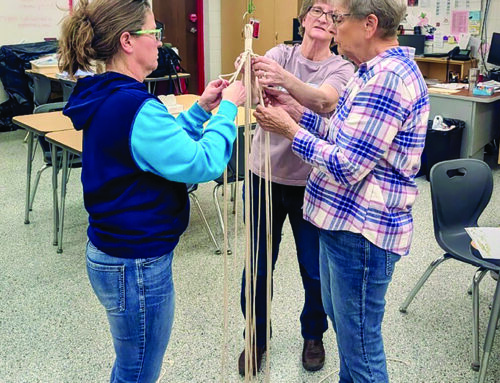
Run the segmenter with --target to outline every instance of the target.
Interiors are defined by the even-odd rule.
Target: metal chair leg
[[[197,197],[194,193],[189,193],[189,195],[197,207],[197,209],[203,221],[208,233],[216,248],[215,254],[221,254],[222,252],[220,247],[217,241],[216,240],[214,235],[204,214],[202,210],[201,206]]]
[[[66,193],[68,178],[68,150],[63,150],[62,157],[62,163],[61,168],[62,172],[61,181],[60,207],[59,216],[58,232],[57,241],[57,253],[59,254],[63,252],[62,246],[63,238],[64,219],[65,209],[65,201]],[[55,151],[55,145],[53,145],[52,150],[53,158],[57,158]],[[57,166],[57,161],[53,161],[53,166]]]
[[[225,229],[220,205],[217,196],[217,192],[219,188],[223,186],[222,184],[218,184],[214,187],[213,192],[213,198],[217,213],[222,232],[223,235],[225,230]]]
[[[443,262],[450,258],[446,254],[441,257],[433,261],[426,270],[419,280],[415,286],[411,291],[401,306],[400,305],[399,312],[406,313],[409,305],[412,301],[420,289],[432,273],[436,268],[438,266]]]
[[[500,283],[497,282],[497,284],[494,295],[494,300],[492,309],[490,315],[484,346],[483,354],[481,362],[478,380],[478,383],[485,383],[486,372],[493,343],[495,335],[497,323],[500,315]]]
[[[31,195],[29,206],[29,210],[32,211],[33,207],[33,204],[37,189],[42,172],[48,168],[49,166],[48,164],[44,164],[38,171],[36,175],[34,183],[33,188]]]
[[[213,198],[217,214],[221,229],[222,234],[224,235],[225,231],[224,222],[220,205],[217,196],[218,189],[222,187],[224,185],[222,184],[218,184],[214,187],[213,192]],[[227,250],[227,254],[232,254],[232,251],[229,247]],[[223,193],[226,192],[224,191],[226,190],[222,189]]]
[[[473,329],[472,333],[473,353],[473,359],[471,364],[471,368],[475,371],[478,371],[480,366],[479,359],[479,284],[486,274],[488,270],[487,269],[479,268],[474,275],[472,279],[472,287],[471,285],[472,292],[473,314]]]
[[[30,221],[29,219],[30,201],[30,196],[31,178],[32,166],[34,146],[34,134],[32,131],[28,131],[28,138],[27,142],[28,146],[27,155],[27,164],[26,179],[25,202],[25,212],[24,223],[29,225]]]

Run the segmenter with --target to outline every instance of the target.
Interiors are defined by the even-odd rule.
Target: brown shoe
[[[256,375],[256,371],[260,371],[263,354],[265,353],[265,346],[261,347],[257,347],[256,354],[256,362],[257,368],[255,371],[255,363],[253,363],[253,375]],[[243,350],[239,356],[238,365],[239,374],[242,376],[245,376],[245,350]],[[254,357],[255,353],[252,353],[252,357]]]
[[[319,370],[324,367],[325,357],[325,352],[322,340],[309,340],[305,339],[304,342],[302,357],[302,363],[304,368],[308,371],[315,371]]]

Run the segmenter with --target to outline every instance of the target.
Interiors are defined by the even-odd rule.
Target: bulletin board
[[[481,24],[481,0],[406,0],[408,5],[407,10],[407,16],[403,24],[406,29],[413,29],[414,26],[422,26],[429,25],[436,28],[435,35],[439,39],[446,37],[445,41],[451,36],[451,42],[455,44],[465,39],[469,40],[469,36],[475,37],[479,37]],[[442,48],[446,50],[446,46]]]
[[[73,2],[73,0],[0,0],[0,46],[5,45],[43,41],[44,38],[58,38],[62,19],[67,15]]]

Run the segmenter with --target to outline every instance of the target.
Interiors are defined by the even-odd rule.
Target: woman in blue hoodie
[[[189,221],[189,201],[185,183],[197,183],[212,180],[222,173],[230,157],[236,133],[235,119],[237,108],[245,100],[245,91],[240,81],[230,85],[220,79],[209,84],[197,103],[177,117],[170,115],[164,105],[153,95],[148,93],[143,81],[156,67],[162,31],[157,29],[150,4],[144,0],[80,0],[74,11],[63,22],[60,45],[60,68],[72,75],[79,69],[90,70],[93,63],[104,63],[107,70],[103,73],[79,80],[63,112],[72,119],[75,129],[83,131],[82,180],[85,206],[89,214],[88,242],[86,251],[88,276],[95,293],[106,310],[116,354],[115,362],[111,374],[111,382],[155,382],[158,378],[171,330],[174,312],[174,291],[171,268],[173,251]],[[220,110],[213,116],[209,113],[218,106]]]

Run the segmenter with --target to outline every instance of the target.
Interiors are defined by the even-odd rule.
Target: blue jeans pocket
[[[91,285],[100,302],[108,312],[123,312],[125,309],[125,265],[109,265],[95,262],[89,259],[94,251],[99,251],[89,243],[87,247],[87,259],[86,261],[87,271]]]

